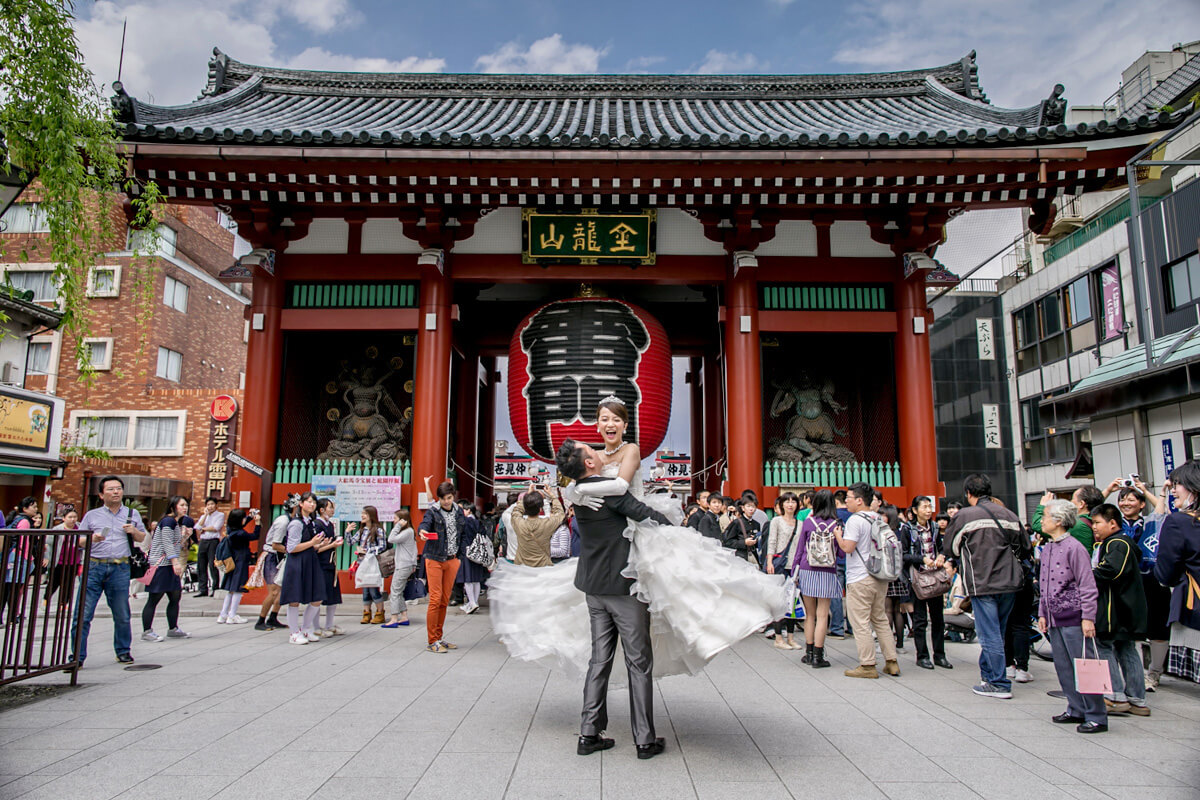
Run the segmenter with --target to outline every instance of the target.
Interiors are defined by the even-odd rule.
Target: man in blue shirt
[[[114,646],[117,662],[130,665],[134,660],[130,653],[131,639],[129,595],[131,541],[140,542],[146,538],[146,531],[139,512],[123,505],[123,483],[118,476],[108,475],[100,479],[99,486],[103,505],[87,512],[78,526],[92,536],[92,543],[78,656],[81,666],[87,657],[87,645],[91,622],[102,593],[112,613],[114,629]],[[73,625],[71,641],[75,641],[76,630]]]

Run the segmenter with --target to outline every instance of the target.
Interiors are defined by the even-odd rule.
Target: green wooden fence
[[[846,487],[862,480],[874,487],[896,487],[902,485],[900,469],[897,462],[798,462],[769,461],[764,464],[764,484],[770,486]]]
[[[403,483],[411,483],[411,461],[405,460],[323,459],[279,459],[276,464],[274,476],[275,483],[309,483],[314,475],[375,476],[388,476],[401,477]]]
[[[289,284],[287,297],[289,308],[411,308],[417,305],[417,284],[397,282],[344,283],[339,282],[298,282]]]
[[[834,311],[878,311],[889,310],[890,304],[887,287],[864,285],[825,285],[798,284],[794,285],[763,285],[760,289],[760,301],[762,310]]]

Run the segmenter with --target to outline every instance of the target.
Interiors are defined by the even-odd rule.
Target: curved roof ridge
[[[258,75],[268,91],[302,94],[310,93],[385,96],[427,95],[440,92],[512,96],[515,92],[532,96],[574,95],[639,97],[702,96],[750,98],[768,96],[774,99],[818,99],[823,97],[886,96],[923,93],[927,79],[935,79],[939,85],[962,97],[986,99],[979,86],[974,50],[956,62],[933,67],[890,72],[768,75],[618,74],[519,74],[361,72],[305,70],[247,64],[233,59],[214,47],[204,98],[228,93]]]

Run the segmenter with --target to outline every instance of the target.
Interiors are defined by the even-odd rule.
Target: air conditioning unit
[[[0,368],[0,383],[11,384],[15,384],[19,377],[19,371],[17,365],[11,361],[6,361]]]

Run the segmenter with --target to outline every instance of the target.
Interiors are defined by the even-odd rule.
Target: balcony
[[[1044,264],[1048,265],[1064,257],[1069,253],[1128,219],[1131,214],[1129,198],[1127,198],[1090,220],[1077,230],[1044,249],[1042,256]],[[1140,209],[1144,209],[1161,199],[1156,197],[1139,197]]]

